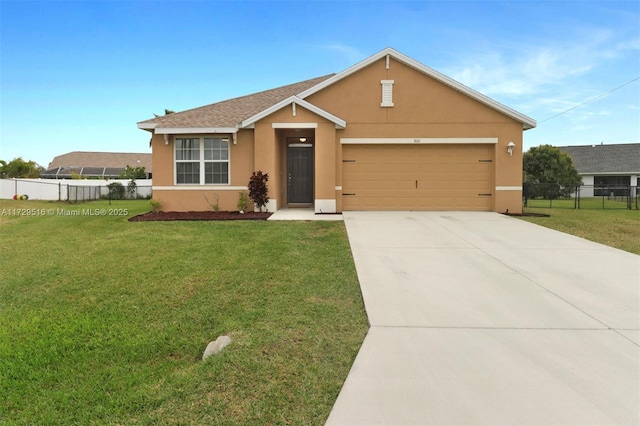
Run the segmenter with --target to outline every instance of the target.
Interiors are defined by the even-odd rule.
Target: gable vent
[[[382,101],[380,105],[382,107],[394,107],[393,98],[393,88],[394,80],[381,80],[382,90]]]

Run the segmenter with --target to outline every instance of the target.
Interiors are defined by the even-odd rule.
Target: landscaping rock
[[[210,356],[214,355],[218,353],[226,346],[231,342],[231,337],[224,335],[218,337],[215,341],[211,341],[207,346],[203,355],[202,360],[206,360]]]

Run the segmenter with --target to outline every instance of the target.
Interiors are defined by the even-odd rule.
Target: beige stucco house
[[[341,72],[278,88],[140,122],[137,127],[152,132],[153,196],[166,211],[211,210],[210,201],[216,199],[223,210],[236,210],[239,192],[245,191],[252,172],[259,170],[269,174],[269,212],[285,207],[313,206],[316,213],[332,213],[350,210],[465,210],[522,212],[522,131],[535,127],[535,121],[392,49],[388,48]]]

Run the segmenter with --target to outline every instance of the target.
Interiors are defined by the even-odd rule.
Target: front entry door
[[[289,143],[287,151],[287,201],[292,204],[301,203],[308,204],[313,202],[313,176],[314,166],[313,154],[314,150],[312,144],[294,143]]]

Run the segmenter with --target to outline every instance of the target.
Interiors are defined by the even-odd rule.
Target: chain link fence
[[[529,208],[559,208],[582,209],[623,209],[638,210],[640,206],[640,194],[637,186],[625,185],[595,185],[567,186],[555,184],[524,183],[523,188],[523,206]]]
[[[15,197],[26,196],[30,199],[57,201],[66,201],[72,203],[77,203],[101,199],[117,200],[128,199],[150,199],[152,195],[152,188],[150,180],[127,181],[69,180],[31,179],[0,179],[0,198],[9,199]]]
[[[137,199],[150,199],[152,196],[152,190],[151,186],[124,186],[117,182],[104,186],[97,186],[93,187],[85,186],[67,186],[68,189],[66,201],[73,203],[83,202],[102,199],[114,200]]]

